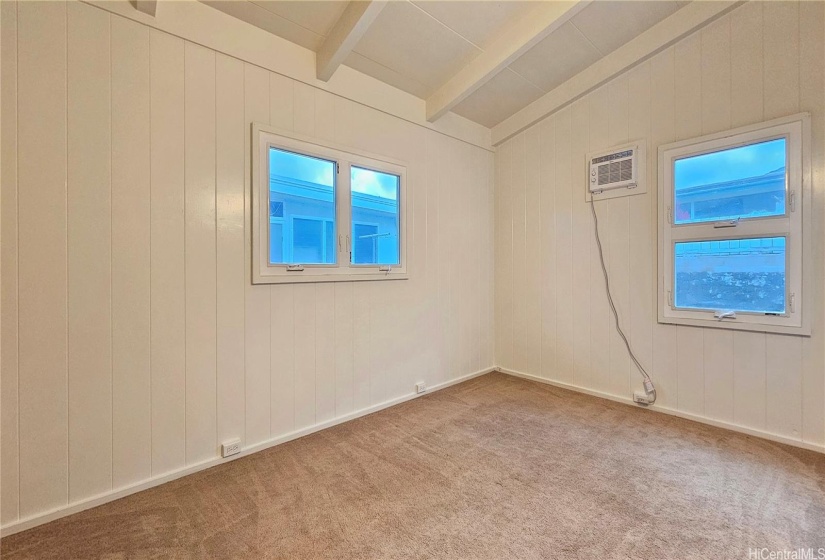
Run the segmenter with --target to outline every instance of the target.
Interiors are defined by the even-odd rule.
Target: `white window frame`
[[[252,258],[252,284],[350,281],[389,280],[405,279],[409,277],[407,266],[407,200],[406,165],[399,161],[295,133],[286,132],[260,123],[252,123],[252,165],[251,184],[252,206],[251,244]],[[301,263],[273,264],[269,262],[269,200],[270,193],[268,152],[270,147],[335,162],[337,170],[334,192],[335,216],[335,233],[337,241],[335,264],[307,264]],[[351,166],[399,176],[398,214],[399,228],[399,265],[389,265],[352,264],[351,259],[352,242],[351,197]]]
[[[659,221],[658,296],[658,321],[662,323],[810,336],[810,289],[806,290],[810,285],[810,201],[811,195],[810,114],[802,113],[753,125],[660,146],[658,153],[658,217]],[[758,238],[763,237],[786,237],[786,314],[774,315],[737,311],[735,318],[718,319],[714,317],[715,310],[693,310],[675,307],[673,299],[675,242]],[[735,227],[721,227],[718,221],[675,225],[674,210],[675,206],[673,172],[675,160],[785,137],[786,141],[786,199],[784,216],[741,218]]]

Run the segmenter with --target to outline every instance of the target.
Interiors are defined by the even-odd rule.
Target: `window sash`
[[[722,238],[701,238],[678,240],[673,240],[669,251],[672,257],[670,266],[672,301],[671,306],[674,311],[679,312],[710,314],[720,311],[733,310],[739,315],[750,315],[754,317],[754,322],[758,322],[762,319],[773,320],[778,317],[790,318],[790,299],[792,292],[790,278],[791,261],[790,240],[788,234],[770,235],[758,235],[748,236],[732,235]],[[676,244],[690,242],[722,241],[767,238],[785,237],[785,292],[784,296],[785,306],[785,312],[771,314],[764,312],[742,310],[732,306],[722,306],[711,308],[677,307],[676,302],[675,282],[676,270]]]
[[[287,135],[268,126],[253,123],[252,225],[253,283],[287,283],[364,280],[402,279],[408,278],[406,263],[406,168],[402,163],[380,156],[358,152],[348,148],[327,143],[321,144],[311,138],[296,134]],[[336,262],[328,264],[318,263],[269,263],[270,225],[269,152],[271,148],[334,162],[338,168],[334,184]],[[351,167],[365,168],[399,177],[398,210],[399,264],[386,271],[385,265],[365,263],[353,264],[351,257],[352,244]]]
[[[809,116],[803,114],[659,147],[659,209],[660,233],[659,264],[659,322],[769,332],[810,335],[810,318],[804,314],[803,288],[810,269],[803,268],[803,258],[810,248],[803,243],[803,234],[809,226],[802,220],[810,193],[810,175]],[[735,321],[719,321],[712,316],[716,310],[675,307],[675,243],[756,238],[786,237],[785,268],[785,313],[774,315],[738,310]],[[675,209],[674,162],[679,159],[772,140],[779,138],[786,138],[785,213],[775,216],[741,217],[735,227],[721,227],[721,221],[675,224]]]

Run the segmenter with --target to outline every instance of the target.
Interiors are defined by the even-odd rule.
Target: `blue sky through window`
[[[700,185],[706,185],[760,176],[784,167],[786,162],[786,140],[781,138],[773,140],[677,160],[674,164],[674,182],[676,191]]]
[[[275,149],[270,149],[270,163],[272,174],[308,182],[332,188],[334,183],[334,165],[329,161]]]
[[[351,176],[352,186],[352,191],[364,194],[372,195],[391,200],[396,201],[398,193],[398,177],[394,175],[370,170],[353,166]]]

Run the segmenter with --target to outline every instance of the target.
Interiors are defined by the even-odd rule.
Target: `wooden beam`
[[[435,121],[494,77],[511,63],[569,20],[589,4],[590,0],[568,0],[564,1],[541,2],[532,10],[523,17],[504,29],[482,53],[435,91],[426,101],[426,117],[429,122]]]
[[[155,18],[157,8],[158,0],[134,0],[134,5],[137,10],[150,16]]]
[[[495,147],[550,114],[560,109],[612,79],[623,72],[649,58],[714,20],[722,16],[744,2],[731,0],[710,2],[699,0],[695,0],[598,61],[492,128],[492,142]]]
[[[370,26],[386,5],[386,1],[378,0],[352,0],[348,5],[337,22],[333,27],[316,54],[316,75],[319,80],[327,82],[347,57]]]

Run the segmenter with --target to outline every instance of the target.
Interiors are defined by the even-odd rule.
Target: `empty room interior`
[[[449,0],[0,0],[0,559],[682,559],[825,559],[825,0],[553,0],[537,1]]]

